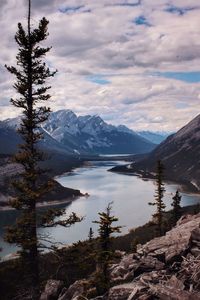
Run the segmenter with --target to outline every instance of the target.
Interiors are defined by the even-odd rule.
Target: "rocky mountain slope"
[[[165,167],[165,175],[166,179],[177,181],[184,183],[189,184],[195,189],[200,190],[200,115],[199,115],[176,133],[170,136],[152,151],[145,159],[133,164],[124,167],[114,168],[113,171],[128,172],[134,172],[139,173],[144,176],[152,177],[155,172],[156,164],[157,160],[161,159]]]
[[[0,145],[0,153],[3,154],[14,154],[17,150],[18,145],[22,143],[23,143],[22,139],[18,133],[16,132],[20,122],[20,118],[16,118],[12,119],[8,119],[0,122],[0,138],[2,142]],[[57,153],[64,154],[73,154],[73,152],[69,147],[65,146],[65,147],[56,140],[49,135],[44,129],[41,129],[42,132],[44,137],[39,143],[39,147],[47,152],[54,153],[59,152]]]
[[[110,274],[112,287],[107,294],[95,298],[90,296],[94,291],[94,287],[90,278],[77,281],[68,288],[64,287],[62,282],[57,280],[49,280],[41,297],[40,300],[52,299],[65,300],[91,299],[96,300],[150,300],[154,299],[167,300],[200,300],[200,214],[183,216],[178,222],[176,226],[171,230],[167,232],[165,236],[155,238],[143,245],[138,245],[136,252],[129,254],[120,252],[121,260],[117,263],[110,266]]]

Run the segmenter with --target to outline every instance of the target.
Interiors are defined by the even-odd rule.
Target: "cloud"
[[[194,7],[191,6],[179,7],[172,5],[168,5],[168,7],[166,9],[167,12],[174,14],[183,15],[190,11],[195,10],[197,7],[196,6]]]
[[[49,28],[50,35],[45,44],[54,46],[47,58],[49,65],[59,71],[55,78],[51,80],[52,90],[52,99],[49,104],[55,109],[69,108],[80,114],[99,114],[108,121],[117,124],[124,124],[134,129],[171,130],[178,129],[195,116],[200,108],[199,99],[200,50],[199,31],[199,5],[196,4],[196,0],[190,0],[190,4],[186,6],[184,0],[156,0],[152,1],[122,0],[33,0],[32,5],[32,26],[36,26],[43,15],[50,21]],[[19,112],[11,107],[9,100],[11,96],[16,96],[12,87],[14,79],[4,68],[4,64],[14,64],[17,48],[13,38],[19,21],[26,25],[27,1],[3,0],[0,4],[0,28],[1,40],[0,63],[0,99],[1,119],[19,114]]]

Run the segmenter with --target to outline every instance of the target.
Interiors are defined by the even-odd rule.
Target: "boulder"
[[[44,291],[41,296],[40,299],[41,300],[57,300],[60,292],[63,286],[63,282],[56,280],[52,280],[52,279],[47,281]]]
[[[86,280],[79,280],[75,282],[74,282],[68,289],[61,293],[58,299],[59,300],[75,300],[76,297],[81,296],[86,290],[87,292],[88,286],[88,281]]]
[[[173,286],[167,285],[165,285],[159,284],[150,286],[150,292],[151,294],[156,296],[161,300],[200,300],[200,293],[194,292],[185,291],[181,289],[175,288]]]
[[[123,284],[112,287],[109,292],[108,296],[108,300],[129,300],[138,299],[137,297],[136,299],[138,292],[145,288],[139,283],[125,283],[127,284]]]
[[[153,270],[162,270],[165,266],[165,264],[160,261],[156,258],[151,256],[145,256],[138,258],[134,255],[130,254],[129,255],[125,255],[122,259],[119,264],[116,264],[111,267],[111,280],[116,283],[117,282],[127,282],[127,280],[130,280],[139,275],[145,272],[149,272]]]
[[[141,256],[148,255],[156,257],[160,260],[164,259],[165,262],[169,262],[175,260],[178,256],[182,256],[189,249],[194,238],[194,236],[197,241],[200,237],[199,234],[200,214],[186,217],[178,221],[177,225],[173,229],[166,233],[166,235],[161,237],[155,238],[139,248],[138,252]]]

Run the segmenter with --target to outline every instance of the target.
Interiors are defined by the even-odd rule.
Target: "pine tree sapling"
[[[113,256],[113,252],[111,248],[111,235],[114,233],[120,233],[121,231],[121,226],[112,226],[113,222],[117,222],[118,220],[119,219],[111,215],[111,213],[112,207],[110,202],[106,208],[106,212],[99,213],[100,220],[98,221],[94,221],[93,223],[99,224],[99,230],[98,228],[99,236],[99,247],[97,251],[97,285],[96,285],[98,294],[101,294],[105,292],[109,289],[110,285],[109,269],[109,265],[112,260]]]
[[[88,237],[89,242],[92,242],[94,234],[93,229],[92,231],[92,227],[90,227]]]
[[[178,190],[177,190],[175,194],[172,198],[173,202],[172,201],[171,206],[173,207],[173,211],[172,209],[174,223],[176,223],[180,217],[181,215],[181,207],[180,205],[182,196],[180,194]]]
[[[166,207],[163,201],[164,194],[165,190],[163,180],[163,175],[164,167],[161,161],[159,160],[158,159],[157,165],[156,184],[155,201],[153,202],[149,202],[149,206],[150,205],[156,206],[156,213],[153,214],[153,218],[155,218],[158,229],[160,235],[162,235],[163,230],[163,213]]]

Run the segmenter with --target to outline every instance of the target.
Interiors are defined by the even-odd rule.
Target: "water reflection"
[[[114,162],[93,162],[86,166],[75,170],[75,172],[61,175],[57,179],[62,185],[76,189],[80,189],[84,193],[89,193],[90,197],[83,197],[73,201],[70,205],[62,204],[61,207],[65,207],[67,215],[74,211],[81,216],[85,216],[84,221],[75,225],[68,229],[60,227],[49,229],[39,229],[38,231],[43,234],[49,232],[55,241],[59,241],[65,244],[74,242],[80,240],[86,239],[88,235],[89,229],[92,226],[96,234],[98,226],[91,221],[98,219],[98,212],[104,211],[109,202],[113,201],[113,212],[119,219],[119,225],[125,225],[122,229],[122,233],[126,233],[129,229],[143,224],[150,219],[154,208],[147,203],[152,201],[154,196],[155,188],[154,182],[150,180],[143,180],[134,176],[128,176],[107,172],[109,168],[120,163]],[[16,211],[8,211],[6,212],[0,212],[0,241],[3,248],[3,255],[17,250],[2,242],[3,226],[9,225],[14,223],[16,218]],[[170,185],[166,185],[165,202],[167,209],[171,209],[171,202],[172,194],[177,190],[177,185]],[[191,205],[200,202],[199,196],[196,195],[182,194],[182,206]]]

